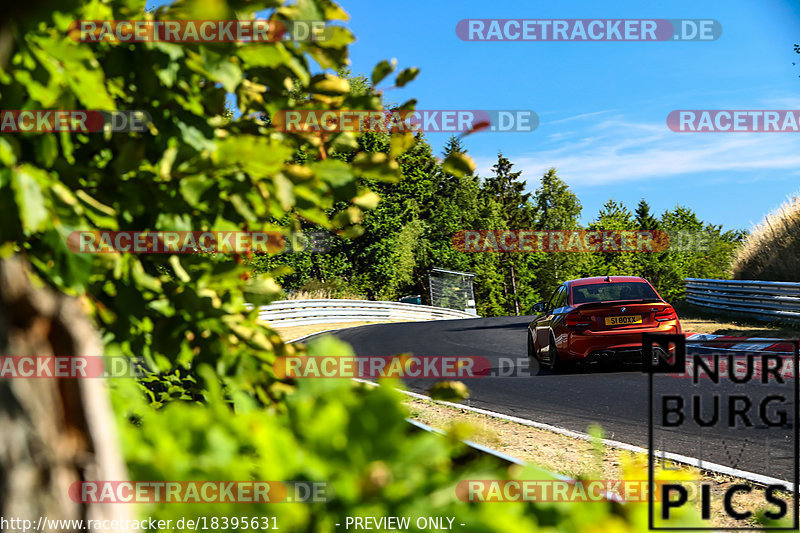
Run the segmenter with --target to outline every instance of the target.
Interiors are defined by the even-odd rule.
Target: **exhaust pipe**
[[[606,351],[601,352],[601,357],[604,362],[606,362],[610,361],[614,354],[614,353],[615,352],[606,350]]]

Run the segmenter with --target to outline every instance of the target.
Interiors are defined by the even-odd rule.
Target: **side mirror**
[[[533,307],[533,311],[536,313],[541,313],[544,311],[545,303],[543,302],[537,302]]]

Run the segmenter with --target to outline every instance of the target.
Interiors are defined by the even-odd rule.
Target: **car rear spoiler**
[[[636,299],[632,300],[617,300],[611,301],[589,302],[577,304],[572,304],[577,308],[585,308],[598,307],[610,304],[617,305],[624,305],[642,303],[667,303],[662,300],[656,299]]]

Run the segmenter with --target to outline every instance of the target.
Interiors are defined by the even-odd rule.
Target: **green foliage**
[[[459,144],[451,143],[443,165],[421,135],[282,133],[272,128],[270,118],[282,109],[383,109],[383,103],[372,87],[394,70],[395,64],[379,63],[369,79],[347,73],[349,31],[340,27],[331,41],[197,44],[153,43],[79,43],[66,36],[70,22],[82,19],[244,19],[265,8],[273,20],[347,20],[347,14],[329,0],[270,1],[183,1],[145,12],[143,0],[62,1],[57,10],[33,13],[13,23],[0,68],[0,93],[4,109],[142,109],[153,117],[145,133],[0,134],[0,253],[25,255],[42,281],[82,299],[102,332],[106,354],[144,357],[152,370],[144,379],[114,382],[113,398],[129,473],[134,480],[300,480],[329,482],[333,493],[328,501],[299,505],[218,505],[214,515],[275,516],[286,531],[333,531],[344,516],[450,516],[480,531],[536,531],[637,530],[644,524],[639,506],[615,512],[607,502],[582,505],[468,504],[457,499],[458,480],[509,476],[498,464],[468,461],[459,435],[410,434],[405,411],[392,385],[368,389],[347,380],[280,380],[273,373],[274,358],[299,352],[245,310],[245,303],[261,304],[284,295],[278,281],[290,290],[314,281],[342,280],[356,292],[387,298],[424,286],[427,270],[433,263],[476,271],[483,296],[479,310],[485,314],[507,313],[513,299],[499,289],[507,283],[505,266],[491,253],[465,257],[447,244],[454,230],[552,222],[532,205],[509,161],[499,161],[495,181],[481,184]],[[68,250],[65,238],[74,230],[301,230],[311,228],[331,231],[333,252],[280,257],[121,255],[79,255]],[[169,504],[143,510],[164,519],[208,515],[207,506]],[[329,337],[309,345],[310,355],[352,356],[352,349]],[[419,69],[409,67],[396,76],[397,87],[416,78]],[[514,475],[542,479],[543,473],[529,466]],[[226,107],[226,94],[235,93],[238,116]],[[449,391],[463,397],[466,391],[454,384]]]
[[[43,279],[69,293],[87,295],[110,352],[145,357],[158,376],[179,376],[189,393],[202,394],[202,378],[193,374],[196,364],[211,363],[222,379],[240,382],[251,392],[271,386],[269,360],[283,349],[272,333],[243,310],[245,301],[258,304],[280,296],[280,289],[268,273],[252,278],[241,257],[134,255],[81,255],[68,252],[65,237],[75,230],[266,230],[280,227],[297,228],[303,220],[346,235],[358,234],[362,208],[350,201],[362,194],[358,180],[364,174],[392,180],[392,158],[358,167],[324,158],[341,140],[273,132],[259,117],[297,105],[292,90],[308,95],[307,106],[339,106],[379,109],[380,102],[368,95],[350,95],[348,81],[330,74],[314,74],[312,68],[343,68],[352,36],[344,29],[330,42],[223,43],[210,45],[162,43],[78,43],[66,36],[69,23],[74,19],[179,18],[235,18],[242,3],[183,2],[145,14],[143,1],[121,0],[110,2],[95,0],[32,16],[16,26],[13,46],[0,80],[4,109],[142,109],[152,117],[148,132],[137,133],[2,134],[6,164],[0,180],[0,210],[5,218],[0,233],[5,252],[25,254]],[[347,17],[330,3],[322,0],[275,8],[271,16],[280,20]],[[155,401],[167,400],[175,377],[147,384]],[[300,169],[289,158],[302,151],[322,158]],[[234,120],[225,104],[225,92],[235,92],[240,119]],[[267,5],[255,3],[248,6],[251,12]]]
[[[454,157],[468,157],[462,139],[451,136],[443,150],[444,161],[435,158],[423,136],[417,135],[405,153],[398,159],[403,180],[397,185],[364,182],[382,198],[376,209],[363,215],[364,233],[356,242],[338,245],[332,254],[260,260],[261,271],[282,263],[295,267],[295,271],[282,277],[280,282],[296,290],[312,278],[345,280],[355,291],[376,298],[394,300],[405,294],[429,294],[428,273],[433,266],[476,273],[475,290],[478,313],[483,316],[501,316],[530,313],[534,303],[547,298],[565,280],[585,276],[638,275],[650,280],[667,300],[682,299],[684,277],[728,277],[730,260],[741,240],[742,232],[722,231],[720,227],[704,223],[690,209],[678,206],[656,218],[645,200],[640,201],[634,212],[611,198],[586,229],[594,231],[645,230],[667,232],[673,237],[669,250],[649,253],[627,252],[567,253],[462,253],[452,245],[453,234],[466,229],[489,229],[580,230],[581,202],[552,168],[545,172],[534,192],[528,194],[521,172],[513,171],[513,163],[499,153],[493,176],[484,178],[455,170],[446,162]],[[367,133],[357,139],[364,149],[388,153],[397,142],[385,134]]]
[[[534,228],[538,230],[570,230],[579,228],[578,220],[582,210],[581,203],[565,182],[558,177],[555,168],[551,168],[540,178],[540,185],[534,194],[533,207],[535,220]],[[587,270],[586,265],[588,258],[573,254],[537,253],[532,254],[533,263],[531,276],[538,287],[538,299],[529,299],[524,309],[529,311],[536,301],[548,298],[564,280],[581,276]]]

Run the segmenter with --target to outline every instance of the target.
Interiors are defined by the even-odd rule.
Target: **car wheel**
[[[551,333],[548,352],[549,360],[549,369],[554,373],[559,373],[563,368],[563,364],[560,359],[558,353],[557,347],[553,336]]]
[[[528,330],[527,337],[527,354],[531,364],[536,357],[535,349],[531,333]]]

